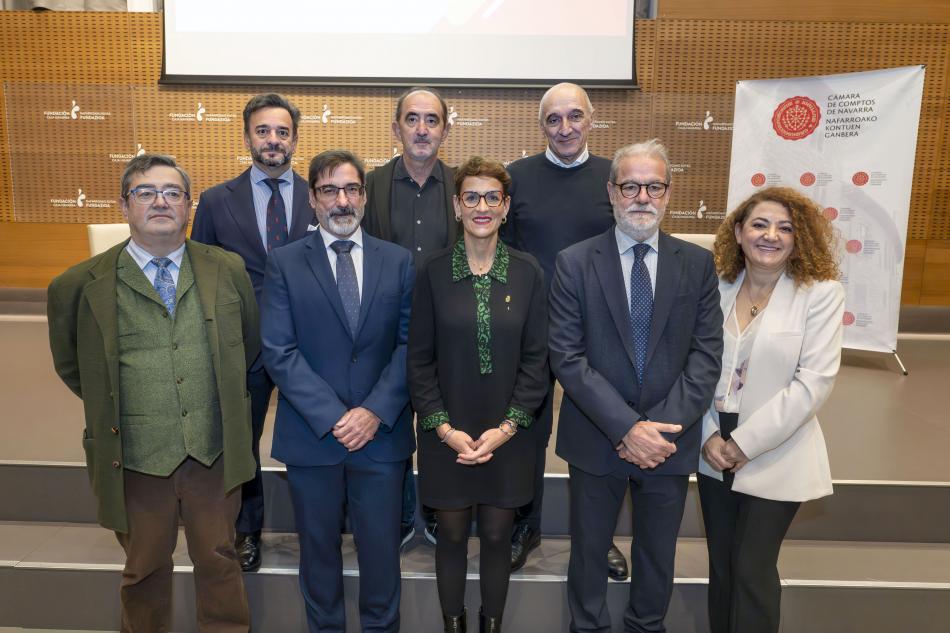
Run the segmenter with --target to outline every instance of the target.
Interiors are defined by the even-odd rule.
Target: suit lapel
[[[396,157],[380,168],[382,170],[377,180],[375,201],[376,203],[375,215],[379,223],[379,238],[390,242],[391,240],[390,205],[393,175],[393,171],[396,163],[402,157]]]
[[[658,238],[658,252],[656,288],[654,295],[654,307],[647,353],[646,362],[648,366],[661,337],[672,308],[675,297],[678,292],[679,284],[682,273],[682,264],[679,244],[660,231]]]
[[[787,329],[786,317],[792,313],[792,305],[796,297],[796,290],[794,282],[784,271],[776,284],[768,302],[767,308],[762,315],[763,321],[760,327],[762,332],[775,332]]]
[[[363,287],[361,292],[360,313],[357,329],[357,336],[361,330],[367,318],[371,304],[376,292],[381,273],[381,258],[379,254],[379,245],[364,232],[363,237],[364,248],[363,257]]]
[[[293,203],[291,218],[291,225],[289,233],[289,241],[294,241],[300,239],[305,236],[307,232],[307,228],[314,216],[314,211],[309,203],[308,186],[307,181],[300,177],[294,172],[293,177],[294,184],[293,189]]]
[[[250,168],[229,184],[229,188],[233,184],[228,201],[228,208],[233,220],[258,256],[263,261],[267,256],[259,231],[253,200],[253,193],[250,175]]]
[[[350,326],[343,307],[338,288],[329,263],[321,232],[320,230],[312,232],[306,245],[305,257],[318,283],[327,297],[330,304],[337,315],[345,331],[350,332]]]
[[[455,193],[454,184],[454,170],[447,166],[440,160],[438,163],[441,173],[445,198],[445,203],[447,228],[448,246],[453,245],[456,240],[458,227],[458,223],[455,219],[453,203],[453,197]]]
[[[620,335],[625,350],[632,364],[636,367],[636,362],[630,320],[630,314],[626,299],[626,292],[623,282],[623,275],[613,227],[603,234],[594,250],[592,259],[595,272],[597,276],[611,316]]]
[[[95,267],[90,270],[90,274],[93,278],[84,288],[84,295],[101,334],[111,388],[114,393],[118,393],[118,352],[117,297],[116,290],[118,257],[128,243],[127,239],[126,241],[107,252]]]
[[[216,302],[219,274],[219,264],[218,260],[209,256],[207,247],[187,239],[186,244],[186,252],[189,258],[193,276],[193,283],[197,286],[197,290],[205,320],[206,332],[216,376],[222,375],[217,362],[220,357],[218,342],[219,338],[216,317]]]

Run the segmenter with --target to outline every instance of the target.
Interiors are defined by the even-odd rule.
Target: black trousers
[[[630,553],[632,570],[629,598],[623,618],[625,633],[662,633],[666,631],[664,621],[673,587],[676,541],[685,505],[688,483],[688,475],[645,475],[638,469],[628,476],[622,473],[595,476],[570,465],[570,513],[571,545],[567,584],[568,602],[571,615],[570,632],[575,633],[611,633],[611,620],[607,608],[606,597],[608,577],[607,560],[622,502],[629,487],[633,508],[633,540]]]
[[[801,503],[770,500],[731,491],[731,482],[725,482],[700,474],[698,482],[709,556],[709,574],[708,605],[711,633],[778,633],[780,626],[781,585],[777,569],[777,562],[781,544]]]

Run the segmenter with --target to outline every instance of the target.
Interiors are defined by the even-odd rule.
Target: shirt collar
[[[321,226],[318,230],[322,238],[325,248],[330,249],[331,244],[339,240],[344,239],[354,242],[357,247],[363,248],[363,235],[362,228],[359,226],[353,234],[346,238],[340,238],[324,230]]]
[[[156,257],[151,254],[132,239],[130,239],[126,249],[135,262],[143,269]],[[180,269],[184,254],[185,248],[184,243],[166,256]]]
[[[411,179],[411,177],[406,167],[405,168],[404,158],[401,156],[395,163],[393,171],[393,179],[398,180]],[[428,177],[442,183],[442,171],[439,165],[439,161],[437,161]]]
[[[565,168],[573,168],[579,166],[584,163],[589,159],[590,155],[587,145],[582,152],[578,157],[578,158],[569,164],[564,162],[547,146],[545,150],[545,155],[548,160],[558,166]]]
[[[659,228],[646,240],[642,242],[638,242],[622,231],[620,230],[619,226],[615,226],[615,235],[619,254],[623,254],[637,244],[642,243],[648,244],[652,250],[658,253],[658,244]]]
[[[251,180],[254,185],[258,184],[264,180],[272,177],[262,170],[256,165],[252,165],[250,173]],[[289,166],[281,175],[277,177],[281,181],[289,183],[293,183],[292,174],[292,167]]]
[[[457,282],[463,279],[476,276],[471,271],[468,262],[464,239],[458,239],[455,244],[452,254],[452,270],[453,282]],[[490,277],[502,283],[507,283],[509,260],[509,254],[503,242],[499,239],[496,246],[496,250],[492,266],[486,274]]]

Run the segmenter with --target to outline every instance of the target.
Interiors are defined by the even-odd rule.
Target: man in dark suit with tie
[[[675,547],[687,493],[688,475],[697,468],[702,413],[707,409],[719,377],[722,348],[722,317],[713,262],[710,252],[657,230],[670,197],[671,169],[665,148],[656,139],[618,149],[612,163],[607,187],[617,227],[563,250],[557,259],[550,300],[550,355],[552,368],[565,391],[558,422],[557,453],[570,464],[571,555],[568,576],[568,600],[572,618],[570,631],[608,633],[612,628],[606,605],[606,556],[626,488],[631,491],[634,510],[630,597],[624,616],[625,632],[662,632],[672,590]]]
[[[310,631],[345,631],[340,526],[347,511],[357,550],[361,581],[359,603],[362,631],[377,633],[398,631],[400,594],[399,537],[403,470],[415,446],[406,380],[406,346],[414,269],[411,253],[402,247],[366,235],[360,227],[365,202],[364,167],[350,151],[334,150],[316,155],[309,168],[309,197],[320,226],[310,237],[272,252],[267,264],[261,307],[263,360],[280,391],[272,455],[286,465],[300,542],[300,580]]]
[[[254,164],[236,178],[208,189],[200,198],[193,222],[191,240],[218,246],[242,256],[257,298],[260,303],[265,264],[269,251],[305,236],[314,212],[309,206],[306,181],[292,170],[291,161],[296,145],[300,113],[296,107],[278,93],[264,93],[249,99],[243,112],[245,145],[250,152]],[[261,566],[260,541],[264,510],[263,489],[260,466],[259,444],[270,397],[275,385],[258,359],[248,371],[247,386],[251,396],[254,457],[257,463],[256,477],[243,486],[241,511],[236,524],[238,550],[243,571],[254,571]]]

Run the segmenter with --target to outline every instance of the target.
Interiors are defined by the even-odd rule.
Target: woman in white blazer
[[[727,217],[718,230],[714,248],[724,320],[724,349],[722,373],[713,402],[703,420],[703,444],[698,480],[710,561],[709,614],[712,633],[776,633],[780,624],[780,590],[777,561],[781,543],[801,502],[833,493],[826,446],[816,413],[831,392],[840,362],[844,292],[840,282],[831,223],[823,216],[821,207],[793,189],[774,187],[758,191]]]

